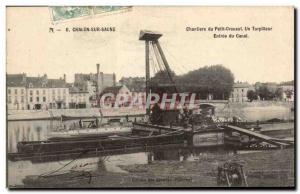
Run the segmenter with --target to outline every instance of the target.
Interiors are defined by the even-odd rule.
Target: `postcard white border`
[[[0,151],[1,155],[0,166],[0,193],[8,193],[9,191],[6,187],[6,117],[6,113],[5,109],[6,105],[5,100],[5,85],[6,63],[6,32],[6,10],[6,6],[50,6],[75,5],[73,6],[80,5],[84,6],[91,5],[128,5],[160,5],[164,6],[169,5],[181,6],[188,5],[211,6],[295,6],[298,10],[297,26],[299,26],[299,16],[300,0],[292,0],[288,1],[284,0],[243,0],[239,1],[233,0],[204,0],[200,1],[196,0],[181,0],[171,1],[153,0],[149,1],[145,0],[103,0],[99,1],[95,0],[55,0],[47,1],[29,0],[25,1],[17,0],[2,0],[0,3],[0,23],[2,31],[0,34],[1,47],[0,48],[0,57],[1,63],[0,72],[1,74],[0,79],[0,89],[1,93],[0,102],[0,120],[1,126],[0,131]],[[71,191],[51,191],[34,191],[36,193],[50,192],[61,193],[69,192]],[[156,190],[155,192],[165,193],[176,192],[190,192],[188,191],[160,191]],[[219,191],[200,191],[202,193],[218,193],[225,192],[221,190]],[[120,191],[103,191],[99,190],[93,192],[110,193],[120,192]],[[257,193],[272,193],[276,190],[266,192],[262,191],[254,192]],[[89,191],[76,190],[76,191],[72,190],[71,192],[76,192],[81,193]],[[297,176],[297,185],[299,188],[299,176]],[[17,191],[23,193],[33,192],[33,191],[23,191]],[[143,191],[135,191],[141,193],[149,193],[145,190]],[[122,191],[124,193],[133,193],[129,190],[127,191]],[[296,53],[296,56],[299,56],[299,48]],[[297,75],[299,75],[299,66],[297,69]],[[299,91],[299,85],[297,82],[297,91]],[[299,148],[297,148],[297,157],[299,154]],[[299,132],[298,130],[297,138],[299,141]],[[297,121],[299,121],[299,113],[297,116]],[[297,30],[297,37],[299,34],[299,30]],[[297,165],[297,169],[299,169],[299,162]],[[297,95],[297,100],[299,100],[299,95]],[[297,43],[300,38],[298,36]],[[242,190],[237,192],[243,192]],[[200,192],[198,191],[192,191],[195,192]]]

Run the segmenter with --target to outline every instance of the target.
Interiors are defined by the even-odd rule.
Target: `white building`
[[[58,79],[49,79],[48,80],[47,75],[45,75],[41,77],[27,77],[26,79],[27,85],[27,99],[28,105],[27,109],[61,109],[68,108],[68,102],[69,90],[66,83],[65,78],[65,76],[63,80],[62,78]]]
[[[7,76],[7,105],[9,110],[28,110],[51,109],[55,109],[68,108],[69,89],[66,83],[65,78],[55,79],[48,79],[46,75],[39,77],[27,77],[26,74],[11,74]]]
[[[21,110],[25,110],[26,108],[27,103],[26,92],[26,75],[24,74],[15,74],[11,75],[7,75],[7,81],[6,79],[7,89],[7,107],[8,109]]]
[[[233,91],[232,91],[230,96],[229,99],[230,102],[240,102],[238,103],[246,102],[248,101],[247,94],[248,91],[250,86],[248,83],[244,83],[238,82],[233,85]]]
[[[282,100],[284,101],[293,102],[294,100],[294,85],[290,84],[291,85],[282,85],[278,86],[282,89]]]

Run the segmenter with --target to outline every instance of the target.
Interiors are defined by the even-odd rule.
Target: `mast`
[[[150,94],[150,77],[149,52],[149,45],[153,45],[152,46],[154,50],[158,50],[158,52],[160,56],[167,71],[168,76],[175,88],[175,92],[177,92],[177,88],[176,87],[173,79],[171,74],[171,70],[165,56],[159,43],[158,40],[162,35],[163,34],[151,31],[145,30],[141,30],[140,33],[139,40],[145,41],[145,60],[146,72],[145,70],[146,77],[145,75],[146,81],[146,99],[148,99],[148,95]],[[147,106],[146,109],[146,114],[149,115],[150,115],[150,107]]]
[[[145,41],[145,56],[146,72],[145,70],[146,77],[145,75],[146,81],[146,99],[148,99],[148,96],[150,92],[150,72],[149,55],[149,45],[150,41],[153,42],[153,41],[157,41],[162,35],[162,34],[150,31],[145,30],[141,30],[140,33],[139,40],[144,41]],[[146,106],[146,115],[150,116],[150,107]]]
[[[145,56],[146,68],[145,75],[146,73],[145,79],[146,77],[146,100],[150,92],[150,72],[149,57],[149,42],[147,39],[145,42]],[[146,107],[146,115],[150,115],[150,107]]]

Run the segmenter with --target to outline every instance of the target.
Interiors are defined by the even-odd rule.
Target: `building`
[[[66,82],[66,77],[57,79],[48,79],[46,74],[40,77],[27,77],[26,74],[11,74],[7,76],[7,104],[9,110],[26,110],[53,109],[57,109],[68,108],[69,89]]]
[[[247,83],[245,82],[241,83],[243,82],[238,82],[233,85],[233,91],[232,91],[230,96],[229,99],[230,102],[237,102],[241,103],[242,102],[247,102],[248,100],[247,95],[248,89],[249,91],[250,85]]]
[[[23,110],[27,109],[27,99],[26,80],[26,74],[11,74],[6,76],[7,96],[7,108],[10,110]]]
[[[126,85],[126,87],[130,90],[131,94],[131,98],[133,99],[137,99],[138,98],[142,99],[142,104],[145,104],[146,102],[146,81],[145,77],[122,77],[119,82],[121,86],[122,85]]]
[[[122,85],[126,85],[128,89],[132,92],[145,91],[146,85],[146,81],[145,77],[122,77],[119,82],[121,86]]]
[[[114,86],[116,85],[116,77],[114,73],[112,74],[108,74],[101,72],[100,71],[100,66],[101,65],[97,64],[97,73],[93,73],[85,74],[79,73],[75,74],[75,79],[74,83],[77,84],[84,84],[89,85],[91,86],[89,92],[99,93],[101,93],[102,92],[104,88]]]
[[[100,72],[98,82],[98,90],[100,94],[102,90],[107,87],[115,86],[116,84],[116,77],[114,73],[112,74],[105,74],[102,72]]]
[[[255,89],[256,91],[260,91],[261,88],[263,88],[263,92],[265,92],[263,97],[258,96],[259,98],[257,99],[262,100],[274,100],[279,101],[277,100],[286,101],[294,101],[294,81],[289,81],[285,82],[281,82],[280,84],[278,84],[274,82],[258,83],[260,82],[255,83]]]
[[[64,78],[54,79],[48,79],[46,73],[44,76],[40,77],[27,77],[26,79],[27,97],[27,109],[31,110],[32,109],[38,110],[39,109],[61,109],[68,108],[68,102],[69,90],[65,79],[65,75],[64,74]]]
[[[96,74],[91,74],[93,73],[88,74],[84,74],[79,73],[75,74],[74,78],[74,84],[78,84],[82,85],[83,84],[87,86],[89,86],[89,93],[94,94],[95,94],[97,89],[95,88],[97,87],[96,80]]]
[[[105,98],[101,100],[105,101],[104,102],[105,106],[109,106],[114,107],[117,99],[118,95],[120,95],[120,98],[119,107],[126,106],[127,106],[130,104],[132,97],[132,95],[129,89],[124,85],[120,86],[118,86],[106,87],[102,92],[100,95],[101,98]],[[126,98],[127,96],[128,100],[126,102],[122,103],[120,103],[123,99],[124,101],[126,100],[122,98]],[[106,95],[106,97],[102,97],[105,95]]]
[[[69,100],[69,108],[72,109],[90,108],[91,107],[90,100],[90,94],[87,86],[83,84],[84,85],[78,85],[71,84],[73,85],[69,85],[69,95],[70,93]]]
[[[282,93],[282,100],[284,101],[293,102],[294,100],[294,84],[295,83],[292,82],[288,83],[280,84],[279,87],[281,89]]]

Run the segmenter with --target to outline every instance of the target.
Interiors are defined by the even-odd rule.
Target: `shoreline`
[[[294,108],[294,102],[270,101],[258,101],[239,103],[230,102],[224,103],[225,102],[210,103],[210,101],[204,101],[201,103],[210,104],[215,106],[215,115],[218,117],[231,117],[236,116],[240,117],[245,120],[252,121],[256,121],[255,114],[260,112],[273,113],[273,117],[263,119],[266,120],[276,118],[287,120],[291,120],[291,118],[280,118],[284,114],[278,114],[278,118],[275,112],[284,112],[285,114],[292,111]],[[7,121],[19,121],[46,120],[55,120],[60,119],[61,115],[76,118],[88,118],[101,117],[101,115],[98,108],[88,108],[86,109],[61,109],[39,110],[7,110]],[[109,117],[113,118],[124,117],[128,115],[130,117],[138,117],[146,114],[146,110],[144,108],[134,107],[120,107],[122,108],[101,109],[103,119]],[[253,115],[248,118],[251,111]]]
[[[78,172],[70,172],[59,175],[55,175],[47,177],[29,176],[24,182],[27,184],[17,186],[17,188],[29,188],[33,187],[42,188],[48,188],[52,187],[59,188],[65,187],[74,188],[85,188],[89,187],[98,188],[118,188],[127,187],[131,188],[146,187],[154,188],[159,187],[220,187],[217,184],[217,167],[228,161],[236,161],[242,164],[247,177],[248,187],[266,187],[270,186],[281,187],[294,187],[295,174],[294,169],[294,148],[289,149],[232,154],[206,153],[201,154],[197,157],[195,157],[188,161],[175,161],[169,160],[155,161],[151,163],[145,164],[118,165],[125,173],[107,171],[100,160],[97,171],[87,172],[82,171]]]

